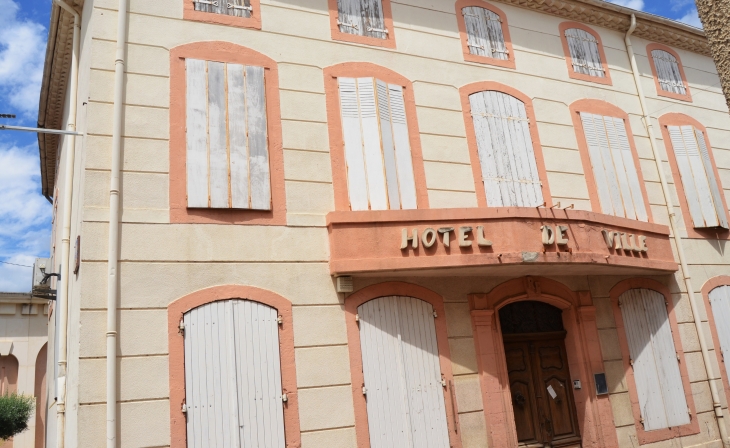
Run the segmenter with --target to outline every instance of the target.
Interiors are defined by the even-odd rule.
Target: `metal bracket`
[[[206,4],[214,6],[218,6],[219,5],[217,0],[216,1],[200,0],[194,0],[194,3]]]
[[[388,30],[386,29],[381,29],[375,28],[368,26],[367,29],[367,31],[374,32],[380,32],[386,34],[388,34]]]
[[[227,3],[227,7],[231,9],[238,9],[252,11],[252,7],[250,6],[244,6]]]

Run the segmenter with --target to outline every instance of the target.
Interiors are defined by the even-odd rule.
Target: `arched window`
[[[611,85],[610,74],[606,62],[606,58],[599,34],[594,30],[582,24],[575,22],[565,22],[560,24],[559,28],[568,67],[568,73],[571,78]]]
[[[464,56],[465,60],[473,62],[480,62],[510,68],[516,68],[505,14],[499,8],[480,0],[459,0],[456,4],[456,11],[458,24],[460,31]]]
[[[681,61],[678,54],[673,50],[663,45],[657,44],[650,44],[646,47],[654,77],[658,95],[687,101],[691,101],[691,97]]]
[[[17,391],[18,374],[19,366],[17,358],[11,354],[4,356],[0,356],[0,395],[6,395],[11,394]]]
[[[329,0],[329,8],[333,39],[379,46],[391,48],[395,48],[395,44],[391,14],[390,0]]]
[[[709,292],[708,297],[711,307],[718,339],[720,344],[720,348],[724,359],[730,360],[730,284],[716,286]],[[730,378],[730,362],[725,362],[726,372]]]
[[[234,26],[238,26],[248,28],[261,29],[260,6],[260,0],[182,0],[184,3],[184,19]]]

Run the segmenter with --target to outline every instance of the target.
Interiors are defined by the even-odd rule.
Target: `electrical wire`
[[[0,261],[0,263],[11,265],[23,267],[32,268],[33,266],[17,264],[3,261]]]

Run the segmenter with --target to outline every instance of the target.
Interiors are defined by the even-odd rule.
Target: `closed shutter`
[[[671,54],[663,50],[652,50],[651,54],[654,64],[659,84],[662,90],[674,93],[685,95],[686,91],[681,75],[677,59]]]
[[[246,300],[226,300],[211,303],[198,307],[184,314],[185,360],[185,381],[187,421],[187,447],[192,448],[234,446],[285,448],[278,327],[278,316],[276,310],[260,303]]]
[[[246,18],[251,17],[252,13],[252,8],[249,0],[193,0],[195,11],[200,11]]]
[[[637,172],[629,142],[624,121],[619,118],[580,112],[581,119],[587,144],[602,213],[645,221],[649,220]]]
[[[673,340],[664,295],[656,291],[648,289],[632,289],[622,294],[619,298],[622,316],[624,323],[644,429],[648,431],[677,426],[689,423],[690,419],[679,366],[679,362]]]
[[[712,289],[709,294],[709,299],[710,303],[722,354],[727,375],[730,379],[730,286],[724,285]]]
[[[565,33],[570,53],[574,72],[599,77],[605,77],[605,72],[601,62],[597,39],[591,34],[581,29],[573,29],[565,29]]]
[[[338,18],[337,22],[340,32],[357,35],[382,39],[386,39],[388,32],[385,25],[382,7],[382,0],[338,0]]]
[[[694,227],[700,228],[715,227],[728,228],[728,223],[718,184],[710,158],[703,133],[692,126],[687,125],[683,126],[667,126],[687,201]]]
[[[487,9],[474,6],[470,6],[462,9],[466,26],[467,34],[467,44],[471,54],[504,60],[508,60],[508,51],[505,45],[501,19],[499,15]]]
[[[485,91],[471,94],[469,98],[485,192],[488,205],[493,207],[502,206],[536,207],[544,202],[527,115],[524,103],[516,98],[498,91]]]
[[[371,300],[358,307],[365,393],[367,402],[367,411],[371,448],[409,447],[418,448],[449,448],[449,441],[444,396],[435,328],[433,307],[428,303],[412,297],[390,296]]]
[[[188,208],[224,208],[271,210],[271,196],[264,75],[264,67],[190,59],[186,59],[186,138],[187,142],[186,163]]]
[[[372,78],[338,78],[349,195],[352,210],[360,210],[413,209],[417,208],[415,182],[413,169],[409,136],[402,87]]]

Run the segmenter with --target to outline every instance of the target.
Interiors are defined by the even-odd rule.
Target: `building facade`
[[[686,25],[595,0],[520,1],[260,0],[201,1],[74,0],[53,10],[39,118],[40,126],[58,129],[73,123],[79,137],[39,136],[44,194],[54,201],[53,265],[68,283],[56,282],[58,305],[51,315],[51,345],[66,347],[48,367],[59,388],[48,412],[48,446],[108,446],[409,447],[611,447],[720,446],[729,427],[726,396],[730,389],[722,352],[730,349],[730,270],[727,192],[730,188],[730,118],[704,34]]]

